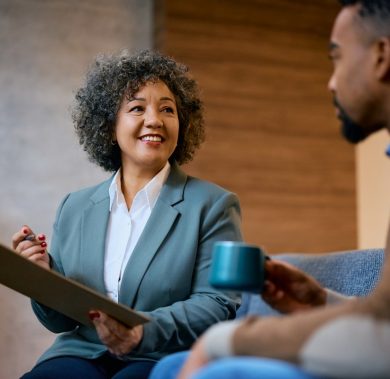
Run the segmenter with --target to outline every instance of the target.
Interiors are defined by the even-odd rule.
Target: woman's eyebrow
[[[128,102],[135,101],[146,101],[146,99],[141,97],[130,97],[132,98],[128,98]],[[159,99],[165,101],[167,100],[172,102],[175,103],[175,100],[169,97],[162,97]]]
[[[175,100],[169,97],[161,97],[160,100],[167,100],[172,102],[175,103]]]
[[[146,99],[141,97],[130,97],[129,99],[128,97],[128,102],[134,101],[138,100],[136,101],[146,101]]]

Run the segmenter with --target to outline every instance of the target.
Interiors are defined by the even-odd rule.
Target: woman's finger
[[[125,341],[128,339],[129,335],[129,329],[114,319],[110,317],[106,314],[102,312],[100,312],[100,322],[105,324],[107,328],[118,340]]]
[[[29,258],[33,255],[38,253],[42,254],[46,252],[47,244],[45,241],[39,242],[41,241],[36,241],[34,242],[26,240],[19,243],[15,250],[21,255],[27,258]]]
[[[22,242],[27,237],[34,234],[33,233],[32,230],[27,226],[25,225],[17,232],[12,236],[12,246],[15,251],[20,242]]]
[[[138,345],[143,335],[143,328],[140,326],[133,328],[129,328],[120,323],[103,312],[97,311],[91,311],[89,315],[96,328],[99,337],[111,353],[119,356],[127,354],[135,347]]]

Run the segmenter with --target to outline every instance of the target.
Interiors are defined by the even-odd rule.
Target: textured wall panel
[[[335,117],[327,87],[331,66],[327,58],[328,40],[334,17],[339,9],[336,0],[297,1],[267,0],[239,1],[198,0],[189,2],[170,0],[165,2],[165,34],[162,40],[162,49],[190,66],[203,91],[206,108],[208,137],[204,147],[186,170],[200,177],[209,179],[237,193],[241,199],[245,237],[247,241],[261,245],[271,252],[293,251],[316,252],[345,249],[356,247],[355,175],[354,149],[340,138],[338,122]]]

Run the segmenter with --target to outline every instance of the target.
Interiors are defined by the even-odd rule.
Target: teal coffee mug
[[[224,290],[227,290],[259,293],[263,290],[265,278],[265,262],[266,256],[259,247],[241,242],[221,241],[214,244],[212,255],[212,261],[209,282],[213,287]]]

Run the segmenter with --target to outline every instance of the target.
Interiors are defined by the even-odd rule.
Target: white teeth
[[[147,135],[149,136],[144,136],[140,139],[143,141],[144,141],[161,142],[162,140],[163,139],[159,136],[155,136]]]

